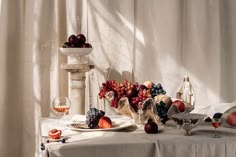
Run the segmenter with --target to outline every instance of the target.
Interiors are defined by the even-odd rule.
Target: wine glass
[[[212,125],[215,129],[214,131],[214,135],[213,138],[220,138],[220,137],[218,134],[217,136],[216,129],[219,128],[221,124],[221,119],[219,118],[213,118],[212,121]]]
[[[58,97],[54,98],[54,99],[52,103],[52,110],[58,115],[62,116],[62,120],[65,116],[69,111],[71,106],[71,102],[69,98],[67,97]]]

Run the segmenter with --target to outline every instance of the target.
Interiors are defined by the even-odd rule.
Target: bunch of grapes
[[[157,102],[156,107],[158,116],[161,118],[161,121],[164,125],[165,123],[168,119],[168,114],[167,116],[168,109],[166,105],[163,101],[160,101],[159,105]]]
[[[99,110],[95,108],[89,108],[91,109],[87,112],[86,119],[86,123],[88,126],[88,127],[92,129],[97,127],[98,123],[100,118],[105,115],[105,112],[101,110]]]
[[[164,96],[166,93],[166,91],[165,91],[160,83],[159,83],[155,85],[154,83],[151,89],[151,91],[152,97],[156,97],[155,96],[163,94]]]
[[[129,99],[138,95],[138,90],[137,90],[139,85],[138,84],[138,83],[133,84],[130,82],[126,80],[125,80],[122,82],[117,82],[114,80],[109,80],[105,82],[107,83],[103,83],[101,88],[99,94],[98,93],[100,99],[105,98],[106,93],[110,91],[113,91],[114,93],[114,97],[116,97],[112,100],[111,105],[113,107],[118,107],[118,101],[123,97],[127,97]]]
[[[152,97],[150,89],[149,89],[145,86],[144,85],[140,85],[138,88],[138,95],[134,97],[132,97],[130,101],[132,106],[133,106],[134,109],[137,110],[138,105],[148,98],[151,98]]]

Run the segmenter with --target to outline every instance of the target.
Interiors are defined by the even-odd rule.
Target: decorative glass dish
[[[236,106],[233,107],[227,110],[223,113],[222,118],[221,116],[223,126],[232,128],[236,129]]]
[[[206,115],[199,114],[195,113],[180,113],[172,115],[172,117],[171,117],[175,122],[179,128],[181,128],[185,130],[185,135],[187,136],[191,136],[191,130],[201,123],[203,119]]]

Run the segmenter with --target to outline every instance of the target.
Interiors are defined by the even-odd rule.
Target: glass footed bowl
[[[204,117],[206,117],[206,115],[194,113],[177,113],[179,114],[175,114],[170,117],[172,118],[179,128],[181,128],[185,130],[185,135],[187,136],[191,136],[191,130],[197,126],[197,125],[201,123]]]

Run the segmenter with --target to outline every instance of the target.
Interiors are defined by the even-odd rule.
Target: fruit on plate
[[[158,133],[158,125],[150,119],[149,119],[147,123],[145,125],[144,129],[146,133],[153,134]]]
[[[88,127],[92,129],[98,127],[98,123],[100,118],[105,115],[105,112],[101,110],[99,110],[95,108],[89,108],[91,109],[87,112],[86,119],[86,123],[88,126]]]
[[[61,137],[62,131],[57,129],[52,129],[48,132],[48,136],[53,139],[59,139]]]
[[[184,112],[185,110],[185,105],[183,101],[179,100],[176,100],[172,102],[172,105],[176,105],[178,109],[180,112]]]
[[[110,118],[106,116],[104,116],[100,118],[99,121],[98,125],[100,129],[101,128],[106,129],[107,128],[111,128],[112,124],[112,122]]]
[[[227,116],[226,120],[228,124],[232,126],[236,126],[236,111],[231,113]]]
[[[63,48],[92,48],[92,45],[90,43],[86,43],[86,39],[85,35],[81,34],[78,34],[77,36],[73,34],[69,36],[68,41],[63,44]]]

